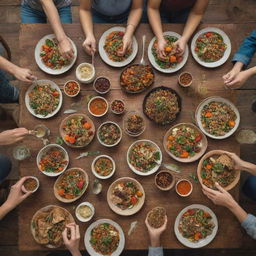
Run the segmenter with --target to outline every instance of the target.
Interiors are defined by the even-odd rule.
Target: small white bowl
[[[78,65],[76,69],[76,75],[77,81],[78,79],[81,83],[85,83],[87,84],[92,82],[95,78],[95,68],[92,64],[88,63],[82,63]],[[91,68],[92,70],[92,74],[87,78],[82,78],[80,72],[80,68],[84,66],[86,66]]]
[[[111,83],[109,78],[104,76],[99,76],[101,77],[98,77],[94,80],[93,87],[96,92],[102,95],[106,94],[110,91],[111,87]],[[103,92],[98,90],[95,85],[97,83],[98,79],[100,79],[103,78],[107,80],[108,80],[109,84],[109,88],[105,91]]]
[[[66,96],[70,97],[74,97],[78,95],[81,89],[80,85],[77,81],[73,80],[71,80],[67,81],[64,85],[63,90]],[[69,95],[66,91],[66,86],[69,82],[73,82],[77,84],[78,85],[78,89],[79,88],[77,93],[73,95]]]
[[[92,171],[95,176],[96,177],[100,179],[107,179],[113,176],[114,173],[116,168],[115,162],[113,158],[107,155],[100,155],[96,157],[93,161],[91,165],[91,167]],[[102,176],[97,173],[95,169],[95,165],[96,161],[100,158],[107,158],[112,162],[113,168],[112,172],[108,175],[106,176]]]
[[[82,222],[87,222],[91,220],[95,213],[95,209],[94,207],[91,203],[87,202],[83,202],[77,206],[75,212],[75,214],[78,220]],[[86,218],[83,217],[79,215],[78,210],[80,206],[84,206],[84,205],[89,207],[91,209],[92,213],[92,215],[90,217]]]
[[[94,97],[89,101],[88,106],[88,110],[90,114],[96,117],[101,117],[105,115],[108,111],[109,107],[108,101],[104,98],[100,96],[96,96]],[[96,99],[101,99],[105,102],[107,106],[106,110],[103,114],[97,115],[91,112],[90,107],[91,103]]]
[[[34,176],[28,176],[24,182],[22,186],[22,191],[25,193],[30,192],[35,193],[38,189],[40,184],[38,178]],[[27,179],[31,178],[35,180],[36,180],[37,184],[37,187],[32,191],[25,190],[27,189],[25,187],[24,184]]]
[[[120,127],[117,123],[111,121],[107,121],[103,123],[102,123],[98,129],[97,132],[97,138],[101,145],[108,147],[113,147],[117,145],[121,141],[122,137],[122,131]],[[102,126],[106,124],[113,124],[117,126],[120,132],[120,137],[117,141],[117,142],[111,145],[106,144],[100,140],[99,136],[99,132]]]
[[[182,197],[187,197],[191,194],[193,190],[193,186],[191,182],[187,179],[181,179],[177,181],[175,188],[177,194]],[[185,195],[179,193],[177,187],[180,182],[183,182],[181,181],[185,181],[189,183],[191,187],[191,189],[189,193]]]

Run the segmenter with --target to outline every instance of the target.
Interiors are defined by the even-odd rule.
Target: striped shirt
[[[22,0],[21,4],[25,4],[34,9],[42,11],[43,9],[41,4],[39,0]],[[72,4],[72,0],[53,0],[54,3],[57,9],[64,7],[66,7]]]

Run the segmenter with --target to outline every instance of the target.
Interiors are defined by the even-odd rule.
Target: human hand
[[[71,252],[72,256],[80,256],[81,254],[79,250],[80,235],[79,226],[74,223],[69,223],[71,224],[66,225],[66,227],[62,233],[62,235],[64,243],[69,251]],[[69,240],[68,234],[68,230],[70,230],[70,238]]]
[[[67,38],[69,37],[64,37],[63,39],[59,41],[59,49],[60,53],[63,57],[67,59],[71,59],[74,58],[74,50],[69,39]]]
[[[21,67],[15,65],[15,67],[13,71],[13,74],[18,80],[26,82],[33,82],[36,78],[32,73],[30,69],[25,68],[21,68]]]
[[[174,46],[176,47],[176,51],[180,57],[181,56],[184,54],[187,42],[183,37],[179,38],[174,44]]]
[[[166,57],[165,50],[166,42],[164,38],[164,37],[160,39],[158,39],[157,44],[157,53],[160,59],[164,59]]]
[[[151,243],[151,246],[154,247],[159,247],[161,245],[160,238],[162,233],[166,230],[167,224],[167,216],[165,216],[165,221],[163,225],[164,226],[160,226],[162,227],[156,229],[156,228],[151,227],[148,222],[147,218],[146,217],[145,223],[147,227]]]
[[[245,161],[244,161],[238,156],[234,153],[228,152],[225,151],[225,154],[229,156],[233,161],[235,171],[236,170],[242,170],[244,166]]]
[[[122,50],[118,51],[118,55],[120,56],[124,56],[129,49],[131,48],[132,44],[132,35],[130,36],[129,34],[128,36],[126,32],[123,37],[123,46]]]
[[[224,80],[225,85],[230,88],[232,89],[236,89],[241,87],[247,80],[251,75],[251,74],[250,70],[248,70],[242,71],[237,74],[236,75],[235,71],[231,70],[232,71],[227,74],[230,77],[226,80]]]
[[[29,134],[29,131],[25,128],[14,128],[16,129],[8,130],[4,131],[0,133],[0,145],[10,145],[15,143],[23,139],[24,139],[25,136]]]
[[[85,40],[82,45],[85,51],[90,55],[95,54],[96,50],[96,41],[94,37],[95,36],[87,36]]]

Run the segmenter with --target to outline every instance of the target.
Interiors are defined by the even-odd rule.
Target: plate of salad
[[[87,174],[83,169],[74,167],[76,168],[71,168],[62,173],[61,176],[59,176],[54,185],[54,194],[57,199],[62,202],[66,203],[70,203],[75,201],[81,197],[83,195],[87,188],[89,183],[89,178]]]
[[[47,80],[38,80],[34,82],[33,82],[26,92],[25,97],[25,104],[29,112],[34,116],[41,119],[46,119],[51,117],[58,113],[62,105],[63,98],[62,93],[60,89],[57,84],[56,85],[53,81]]]
[[[130,169],[135,173],[141,176],[146,176],[150,175],[154,173],[158,170],[161,165],[162,161],[162,153],[158,145],[152,141],[151,140],[147,140],[143,139],[145,140],[138,140],[133,143],[132,143],[127,152],[127,162]]]
[[[195,161],[199,159],[205,152],[208,144],[206,136],[200,131],[200,129],[191,123],[180,123],[175,125],[168,130],[165,135],[163,142],[164,148],[168,155],[177,161],[187,163]]]
[[[157,49],[157,41],[156,37],[153,38],[149,44],[148,49],[148,57],[150,61],[154,68],[161,72],[166,73],[171,73],[175,72],[179,70],[186,64],[188,58],[189,52],[187,44],[186,47],[184,54],[180,57],[178,53],[175,45],[173,44],[182,36],[177,33],[169,31],[163,33],[164,37],[166,41],[165,50],[165,58],[161,58],[158,56]]]
[[[76,46],[73,41],[69,38],[68,39],[70,40],[72,47],[74,51],[74,58],[70,60],[65,58],[60,54],[59,49],[58,42],[55,35],[53,34],[49,34],[40,39],[35,48],[35,59],[37,64],[41,70],[49,74],[56,75],[62,74],[69,70],[74,64],[76,60],[77,56],[77,50]]]
[[[103,61],[109,65],[115,67],[123,67],[127,65],[133,61],[137,54],[138,50],[138,44],[136,39],[133,35],[131,50],[130,48],[123,57],[120,53],[121,49],[122,51],[123,43],[123,37],[125,32],[125,28],[123,27],[113,27],[104,32],[101,37],[99,43],[99,53]]]
[[[107,195],[107,199],[109,207],[116,213],[123,216],[129,216],[134,214],[138,212],[142,207],[144,203],[145,199],[145,193],[143,188],[141,184],[135,179],[128,177],[124,177],[118,179],[111,184],[108,190]]]
[[[108,255],[115,256],[119,256],[124,249],[125,243],[125,238],[124,233],[120,225],[113,221],[109,219],[99,219],[91,224],[87,229],[85,233],[84,239],[85,247],[90,256],[104,256]]]
[[[174,231],[177,238],[182,244],[190,248],[200,248],[205,246],[209,244],[215,237],[217,233],[218,227],[218,223],[217,218],[213,211],[209,208],[203,205],[197,204],[192,205],[188,206],[181,211],[176,218],[174,226]]]
[[[196,33],[192,40],[191,45],[191,49],[192,55],[197,62],[204,67],[213,68],[220,66],[225,63],[228,59],[231,53],[231,43],[229,38],[225,32],[217,28],[212,27],[208,27],[203,29]]]

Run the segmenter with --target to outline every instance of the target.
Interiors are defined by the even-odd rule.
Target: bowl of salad
[[[91,119],[86,115],[81,113],[82,114],[72,114],[67,117],[62,121],[60,125],[59,132],[64,142],[69,146],[73,148],[81,148],[86,146],[93,140],[95,133],[95,127]]]
[[[156,37],[153,38],[149,44],[148,49],[148,57],[150,62],[153,66],[156,69],[161,72],[166,73],[171,73],[175,72],[179,70],[186,64],[188,58],[189,52],[187,44],[183,55],[181,57],[177,51],[177,47],[175,46],[175,42],[181,37],[178,33],[168,31],[163,33],[165,41],[166,41],[165,50],[165,58],[160,58],[158,54],[158,45]]]
[[[34,116],[41,119],[45,119],[50,118],[57,114],[59,111],[62,105],[63,98],[62,93],[60,89],[57,84],[56,85],[53,81],[47,80],[38,80],[34,82],[33,82],[26,92],[25,97],[25,104],[29,112]]]
[[[49,34],[40,39],[36,46],[34,56],[35,54],[35,59],[37,64],[41,70],[49,74],[56,75],[62,74],[69,70],[74,64],[76,60],[77,56],[77,50],[76,46],[73,41],[69,38],[68,38],[70,42],[74,52],[74,57],[71,59],[67,59],[62,56],[59,50],[59,44],[54,34]]]
[[[167,154],[177,161],[186,163],[193,162],[199,159],[205,152],[208,144],[206,136],[200,131],[200,129],[191,123],[180,123],[175,125],[168,130],[165,135],[163,142],[164,148]]]
[[[80,86],[78,82],[74,80],[71,80],[67,81],[64,85],[64,86],[63,90],[65,94],[69,97],[74,97],[78,95],[80,91]]]
[[[107,199],[109,207],[116,213],[123,216],[129,216],[134,214],[138,212],[142,207],[145,201],[145,192],[141,184],[135,179],[128,177],[124,177],[118,179],[111,184],[108,190],[107,195]]]
[[[162,161],[162,153],[158,145],[152,141],[151,140],[147,140],[143,139],[145,140],[138,140],[133,143],[132,143],[127,152],[127,162],[130,169],[135,173],[141,176],[146,176],[150,175],[154,173],[158,170],[161,165]]]
[[[120,143],[120,142],[122,138],[122,131],[120,127],[117,123],[109,121],[108,121],[101,124],[97,131],[97,136],[99,143],[106,147],[113,147]]]
[[[218,223],[217,218],[213,211],[209,208],[203,205],[197,204],[192,205],[188,206],[181,211],[176,218],[174,226],[174,231],[177,238],[182,244],[190,248],[200,248],[205,246],[209,244],[215,237],[217,233],[218,229]]]
[[[37,161],[37,166],[40,171],[47,176],[54,177],[55,177],[63,173],[66,169],[69,163],[69,157],[67,151],[61,146],[57,144],[49,144],[42,148],[38,153],[36,161]]]
[[[205,99],[199,104],[196,110],[195,114],[195,118],[198,125],[201,131],[206,135],[211,138],[216,139],[223,139],[227,138],[233,134],[237,129],[239,125],[240,121],[240,115],[238,110],[234,104],[228,100],[224,98],[218,96],[214,96]]]
[[[77,200],[83,195],[87,188],[89,183],[89,178],[87,174],[83,169],[75,167],[76,168],[71,168],[67,170],[59,176],[54,185],[54,194],[56,198],[60,201],[65,203],[69,203],[73,202]]]
[[[97,178],[102,179],[107,179],[113,176],[116,166],[115,167],[115,162],[113,158],[107,155],[99,155],[101,156],[97,156],[93,161],[91,167],[93,173]]]

